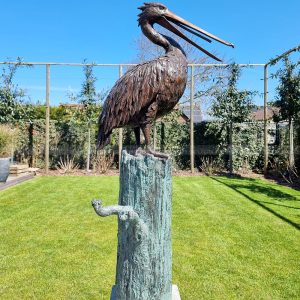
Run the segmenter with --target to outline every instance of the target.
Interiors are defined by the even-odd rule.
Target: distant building
[[[198,105],[195,105],[193,110],[194,122],[196,124],[200,123],[205,120],[204,119],[203,113]],[[182,111],[182,115],[185,116],[187,123],[190,119],[190,106],[188,105],[184,106],[180,106],[180,108]]]
[[[68,104],[60,104],[59,106],[64,108],[75,109],[83,109],[84,107],[84,105],[82,104],[75,103],[72,103]]]
[[[279,113],[279,108],[275,107],[267,107],[267,118],[268,122],[267,126],[268,134],[268,144],[273,145],[277,143],[278,135],[278,130],[280,127],[284,127],[288,124],[285,122],[281,122],[278,124],[273,121],[273,117]],[[209,116],[204,114],[201,110],[199,106],[195,105],[194,110],[194,123],[197,124],[204,121],[209,122],[213,119]],[[251,115],[251,120],[263,123],[264,119],[264,107],[259,107],[252,110]],[[181,106],[180,108],[182,111],[182,118],[185,122],[189,122],[190,118],[190,106]],[[263,125],[262,128],[263,131]]]
[[[277,107],[267,107],[267,116],[268,124],[267,122],[268,140],[268,144],[270,145],[274,145],[278,143],[279,141],[279,136],[278,131],[279,133],[280,128],[285,128],[288,126],[288,122],[284,121],[278,122],[280,123],[275,123],[273,120],[274,116],[278,115],[279,113],[279,108]],[[251,116],[252,119],[259,122],[263,122],[264,120],[264,107],[258,107],[252,111]]]
[[[256,121],[263,121],[264,119],[264,107],[260,107],[253,109],[251,113],[251,118]],[[279,114],[279,108],[275,107],[267,107],[267,120],[269,120],[273,121],[273,118],[274,116]]]

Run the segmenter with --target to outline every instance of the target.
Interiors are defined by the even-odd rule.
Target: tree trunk
[[[114,214],[119,215],[118,226],[118,240],[116,284],[113,289],[111,299],[122,300],[172,300],[172,265],[171,232],[172,183],[171,174],[171,159],[158,158],[148,154],[140,153],[134,156],[122,151],[120,182],[119,205],[103,207],[101,201],[93,201],[93,205],[98,215],[107,216]]]
[[[119,205],[126,206],[131,206],[139,216],[141,224],[132,224],[119,220],[118,241],[117,275],[116,278],[116,291],[117,299],[136,300],[154,300],[158,299],[163,300],[170,300],[172,283],[171,272],[172,267],[171,260],[171,160],[165,160],[146,155],[132,156],[123,151],[120,179],[120,188]]]
[[[291,168],[293,168],[295,163],[294,158],[294,133],[293,118],[289,119],[289,164]]]

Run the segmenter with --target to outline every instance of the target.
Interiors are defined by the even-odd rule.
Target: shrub
[[[74,164],[74,159],[70,158],[68,156],[65,158],[60,158],[58,163],[56,167],[57,170],[62,174],[70,174],[75,173],[79,169],[77,164],[75,162]]]
[[[31,122],[19,122],[18,125],[19,130],[18,139],[18,146],[15,152],[15,156],[17,161],[29,163],[28,164],[33,167],[44,168],[45,166],[45,120],[39,119],[41,120],[34,120]],[[56,127],[57,122],[52,120],[50,122],[50,159],[51,167],[55,167],[60,157],[57,158],[57,145],[59,141],[59,136]],[[55,158],[53,161],[53,155]]]
[[[189,151],[190,146],[189,123],[183,123],[178,122],[179,117],[181,113],[179,110],[173,110],[173,112],[167,115],[157,122],[155,127],[156,133],[156,150],[163,152],[171,153],[173,158],[174,168],[185,169],[189,167],[190,160]]]
[[[12,155],[17,137],[17,130],[7,125],[2,124],[1,126],[0,124],[0,157],[9,157]]]
[[[201,159],[201,164],[199,168],[200,170],[208,176],[214,175],[215,174],[220,171],[220,166],[218,166],[217,161],[211,157],[204,157],[202,158]]]
[[[101,150],[97,152],[93,160],[93,164],[95,172],[102,174],[106,173],[111,167],[114,161],[114,152],[110,150]]]

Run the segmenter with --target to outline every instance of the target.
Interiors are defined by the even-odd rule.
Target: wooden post
[[[153,126],[153,148],[154,152],[156,150],[157,138],[157,134],[156,121],[154,121]]]
[[[292,117],[289,121],[289,164],[290,168],[294,168],[295,164],[294,151],[294,129],[293,120]]]
[[[90,170],[90,164],[91,148],[91,130],[90,119],[88,122],[88,135],[87,139],[88,137],[87,145],[88,143],[87,154],[87,162],[86,171],[89,172]]]
[[[30,122],[28,130],[28,147],[29,157],[28,161],[29,167],[33,168],[33,160],[34,152],[33,142],[34,126],[32,122]]]
[[[50,132],[49,128],[50,122],[50,99],[49,101],[50,95],[50,66],[48,63],[46,66],[46,111],[45,138],[45,171],[47,175],[49,171],[49,152],[50,136]]]
[[[190,100],[190,164],[191,172],[194,173],[194,65],[192,65],[191,68],[191,81]]]
[[[119,169],[120,171],[121,161],[122,152],[123,140],[123,128],[119,128],[118,146],[119,160]],[[119,77],[120,79],[123,75],[123,69],[121,64],[119,67]]]
[[[172,300],[172,266],[171,243],[171,222],[172,200],[171,159],[161,159],[145,153],[139,153],[134,156],[129,154],[124,149],[122,156],[120,179],[119,205],[103,207],[101,201],[94,200],[92,203],[97,214],[101,216],[118,215],[118,247],[116,280],[111,299],[122,300]]]
[[[265,65],[264,68],[264,172],[265,176],[267,174],[268,160],[268,140],[267,115],[267,111],[268,93],[268,65]]]
[[[230,122],[229,129],[229,170],[231,176],[233,173],[233,124],[234,123]]]

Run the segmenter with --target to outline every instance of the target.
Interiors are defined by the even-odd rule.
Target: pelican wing
[[[163,75],[163,65],[167,62],[163,59],[158,59],[138,65],[126,72],[116,83],[110,92],[104,104],[102,113],[99,117],[98,147],[102,148],[102,146],[106,145],[108,141],[107,140],[114,128],[122,127],[128,125],[137,114],[148,107],[155,99],[159,89],[161,80]]]

